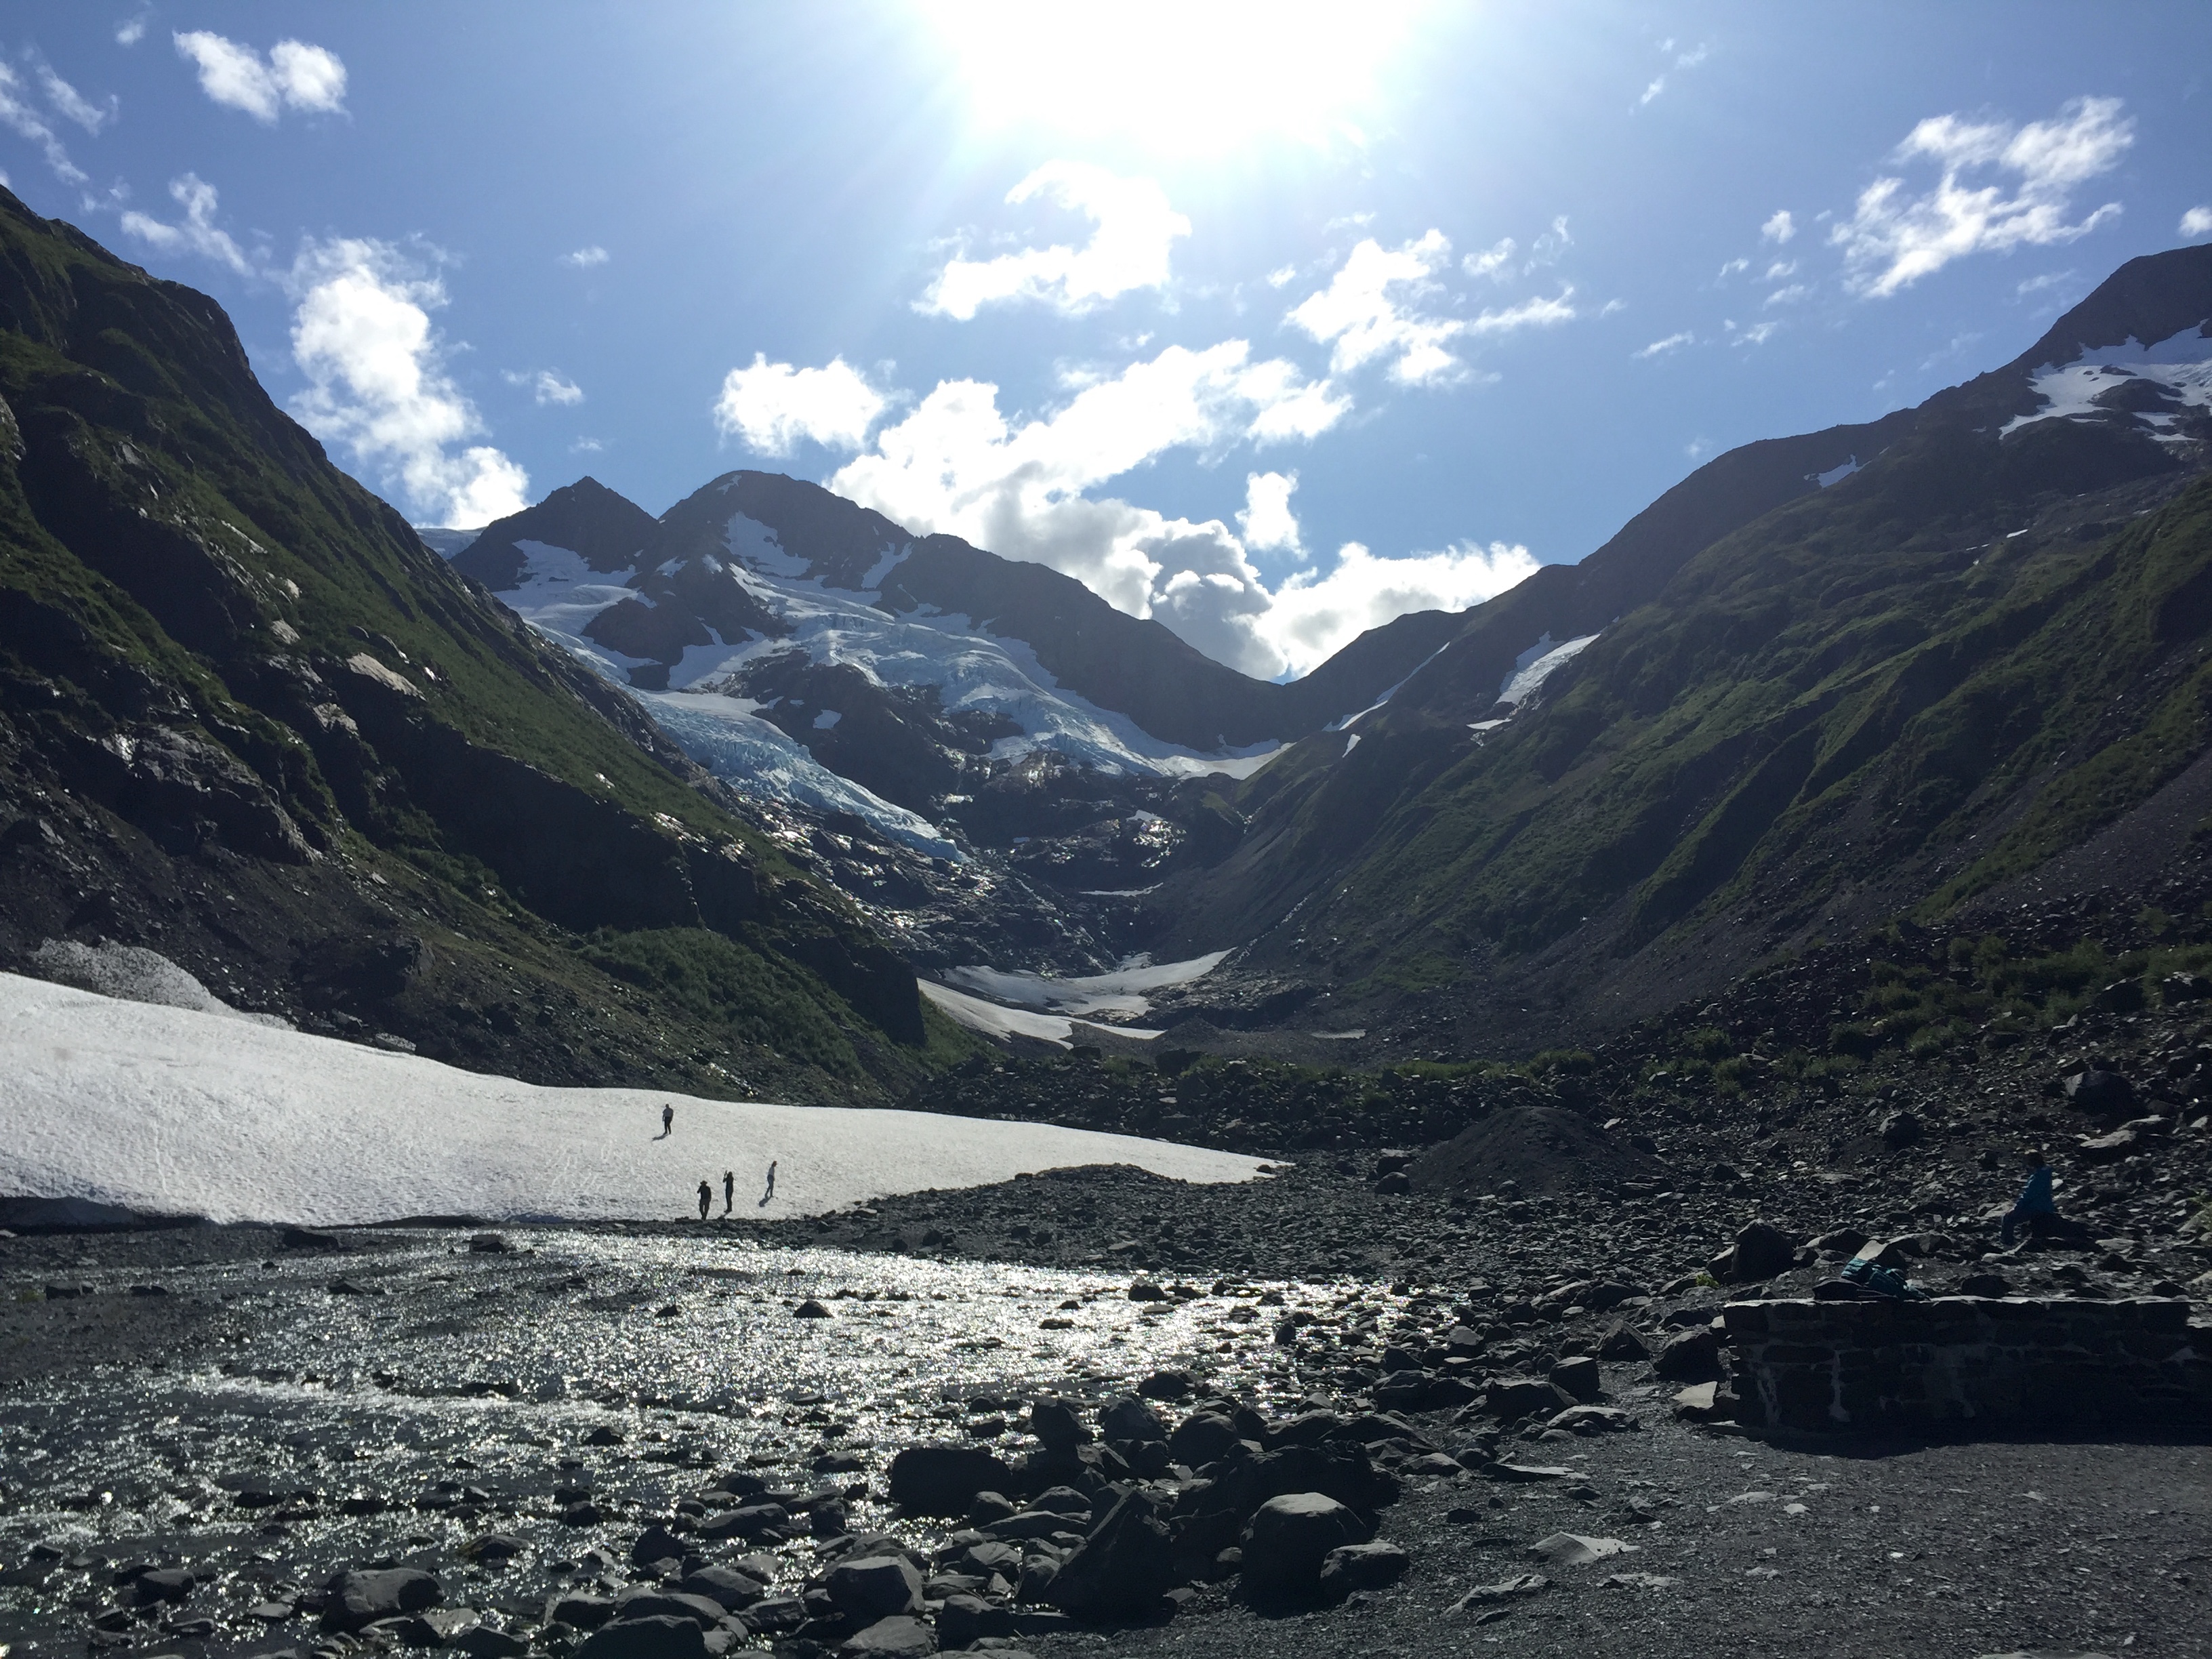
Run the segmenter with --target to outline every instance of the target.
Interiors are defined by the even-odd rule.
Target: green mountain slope
[[[2093,348],[2167,338],[2212,318],[2212,249],[2133,261],[2014,364],[1856,433],[1856,471],[1824,487],[1803,476],[1670,564],[1657,542],[1592,557],[1640,569],[1650,596],[1610,616],[1571,598],[1592,575],[1558,567],[1472,613],[1456,641],[1353,732],[1312,738],[1247,782],[1236,802],[1251,828],[1231,860],[1163,892],[1164,954],[1249,939],[1247,967],[1299,975],[1342,1016],[1425,999],[1480,1047],[1495,1033],[1531,1041],[1607,1024],[1713,989],[1767,953],[1915,907],[1933,916],[1980,901],[2136,811],[2207,750],[2212,628],[2212,421],[2136,384],[2085,419],[2038,419],[2037,372]],[[1598,637],[1516,710],[1498,705],[1501,680],[1540,635]],[[1714,462],[1642,518],[1754,464],[1759,446]]]
[[[711,785],[621,696],[530,632],[428,550],[392,510],[338,471],[257,384],[226,317],[205,295],[149,276],[0,190],[0,966],[21,967],[46,939],[113,939],[161,950],[234,1000],[328,1030],[391,1033],[444,1059],[544,1080],[653,1082],[724,1093],[748,1086],[803,1098],[875,1098],[908,1085],[953,1038],[927,1021],[905,967],[862,928],[842,900],[803,878],[715,800]]]

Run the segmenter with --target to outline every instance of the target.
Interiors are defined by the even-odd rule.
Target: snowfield
[[[1206,1183],[1252,1180],[1264,1166],[1255,1158],[1159,1141],[1066,1128],[896,1111],[720,1102],[645,1090],[547,1088],[214,1013],[122,1000],[44,981],[0,974],[0,1194],[89,1200],[143,1212],[324,1225],[357,1224],[418,1215],[590,1219],[696,1217],[697,1182],[710,1180],[719,1214],[722,1171],[736,1171],[738,1206],[757,1214],[766,1165],[780,1164],[771,1214],[808,1214],[899,1193],[988,1184],[1049,1168],[1130,1164],[1169,1178]],[[660,1139],[662,1105],[675,1106],[674,1133]]]

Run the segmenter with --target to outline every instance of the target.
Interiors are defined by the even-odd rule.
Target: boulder
[[[1638,1547],[1618,1539],[1560,1533],[1549,1534],[1529,1547],[1528,1555],[1555,1568],[1583,1566],[1626,1553],[1633,1553]]]
[[[1600,1340],[1597,1351],[1597,1358],[1619,1363],[1632,1363],[1645,1361],[1650,1358],[1650,1349],[1642,1335],[1625,1321],[1610,1327]]]
[[[1100,1433],[1109,1442],[1165,1442],[1169,1431],[1156,1412],[1140,1398],[1125,1396],[1105,1409],[1100,1415]]]
[[[2065,1079],[2063,1087],[2069,1102],[2080,1110],[2100,1114],[2113,1114],[2132,1108],[2137,1097],[2132,1084],[2119,1073],[2092,1066]]]
[[[1768,1280],[1788,1270],[1793,1264],[1796,1243],[1784,1231],[1764,1220],[1755,1219],[1739,1231],[1734,1240],[1729,1278],[1735,1283],[1753,1283]]]
[[[417,1612],[441,1605],[445,1598],[440,1581],[427,1572],[406,1567],[378,1571],[343,1571],[334,1575],[326,1586],[323,1622],[327,1628],[354,1632],[375,1620]]]
[[[1411,1563],[1407,1552],[1394,1543],[1379,1540],[1364,1543],[1342,1546],[1330,1551],[1322,1562],[1318,1587],[1323,1600],[1338,1601],[1355,1591],[1382,1589],[1403,1576]]]
[[[1321,1572],[1333,1551],[1364,1541],[1367,1529],[1358,1515],[1339,1501],[1321,1492],[1300,1492],[1271,1498],[1256,1510],[1242,1534],[1243,1590],[1248,1600],[1259,1606],[1297,1606],[1322,1599]]]
[[[721,1565],[708,1565],[686,1574],[678,1586],[684,1595],[710,1599],[727,1611],[737,1611],[757,1602],[766,1593],[766,1583],[735,1568]]]
[[[1686,1329],[1668,1340],[1662,1347],[1654,1361],[1657,1375],[1665,1379],[1686,1382],[1717,1379],[1721,1374],[1721,1337],[1708,1325]]]
[[[909,1615],[893,1615],[877,1620],[846,1639],[836,1650],[847,1659],[920,1659],[938,1650],[936,1639],[930,1626],[920,1618]]]
[[[937,1618],[937,1635],[939,1646],[948,1650],[970,1648],[978,1639],[1012,1638],[1016,1632],[1014,1613],[973,1595],[960,1593],[945,1596]]]
[[[1395,1478],[1374,1466],[1364,1445],[1335,1442],[1318,1446],[1285,1446],[1256,1455],[1242,1449],[1224,1458],[1214,1478],[1185,1488],[1176,1495],[1174,1513],[1180,1547],[1184,1554],[1208,1558],[1237,1543],[1246,1522],[1270,1498],[1291,1493],[1320,1493],[1333,1498],[1365,1518],[1397,1498],[1401,1486]]]
[[[1201,1468],[1217,1460],[1241,1438],[1231,1419],[1218,1413],[1200,1411],[1182,1420],[1169,1437],[1168,1443],[1173,1458],[1192,1468]]]
[[[1175,1543],[1156,1499],[1139,1487],[1121,1495],[1042,1590],[1042,1599],[1076,1617],[1095,1621],[1150,1616],[1158,1610],[1162,1595],[1177,1582]]]
[[[738,1539],[747,1542],[776,1541],[793,1534],[792,1517],[783,1506],[775,1504],[753,1504],[711,1516],[699,1522],[696,1530],[700,1537],[710,1540]],[[679,1546],[669,1553],[679,1557],[686,1552]],[[641,1558],[641,1565],[647,1559],[668,1559],[665,1557]]]
[[[915,1513],[941,1516],[962,1516],[981,1491],[1005,1491],[1014,1485],[1013,1472],[994,1455],[975,1447],[933,1443],[904,1449],[893,1458],[887,1479],[891,1502]]]
[[[665,1617],[689,1620],[703,1630],[716,1627],[726,1611],[718,1601],[707,1596],[664,1590],[649,1583],[629,1587],[614,1597],[612,1620],[618,1623]]]
[[[1898,1111],[1887,1115],[1881,1123],[1879,1132],[1885,1147],[1893,1151],[1901,1150],[1917,1144],[1924,1139],[1924,1125],[1917,1115],[1909,1111]]]
[[[1450,1610],[1455,1612],[1486,1610],[1500,1603],[1539,1593],[1549,1588],[1551,1581],[1542,1574],[1525,1573],[1492,1584],[1476,1587],[1452,1604]]]
[[[564,1624],[575,1630],[592,1631],[608,1622],[613,1615],[614,1605],[611,1598],[580,1592],[571,1592],[550,1598],[546,1608],[546,1622]]]
[[[921,1602],[922,1578],[914,1564],[902,1555],[872,1555],[838,1565],[829,1572],[825,1585],[838,1612],[864,1625],[917,1611]]]
[[[1560,1413],[1547,1423],[1548,1428],[1587,1434],[1631,1430],[1638,1427],[1637,1419],[1620,1407],[1596,1405],[1577,1405]]]
[[[1163,1370],[1152,1374],[1139,1382],[1135,1390],[1139,1396],[1147,1399],[1172,1401],[1186,1398],[1193,1389],[1192,1379],[1187,1372],[1176,1370]]]
[[[1547,1418],[1576,1402],[1575,1398],[1548,1380],[1522,1376],[1509,1376],[1492,1378],[1485,1399],[1485,1409],[1507,1423],[1539,1413]]]
[[[646,1528],[634,1544],[630,1554],[632,1565],[642,1566],[669,1559],[681,1559],[687,1552],[685,1544],[665,1527],[656,1523]]]
[[[1030,1408],[1029,1429],[1050,1451],[1070,1451],[1092,1439],[1091,1434],[1073,1408],[1057,1398],[1046,1397],[1037,1400]]]
[[[574,1659],[708,1659],[704,1630],[690,1619],[663,1615],[605,1624],[575,1649]]]
[[[1564,1359],[1552,1368],[1547,1378],[1550,1384],[1580,1402],[1588,1403],[1596,1401],[1603,1391],[1601,1369],[1596,1359],[1584,1356]]]

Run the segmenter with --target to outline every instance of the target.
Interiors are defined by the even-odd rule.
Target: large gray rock
[[[395,1568],[374,1571],[343,1571],[333,1576],[326,1586],[323,1622],[326,1627],[344,1631],[357,1630],[375,1620],[417,1612],[442,1604],[444,1595],[440,1582],[428,1573],[416,1569]]]
[[[2136,1092],[2131,1083],[2119,1073],[2094,1066],[2066,1078],[2063,1088],[2070,1103],[2079,1109],[2099,1114],[2114,1114],[2131,1108],[2136,1101]]]
[[[902,1556],[884,1554],[844,1562],[831,1570],[825,1584],[832,1601],[840,1613],[864,1625],[917,1611],[921,1604],[922,1578],[914,1564]]]
[[[1100,1427],[1103,1437],[1109,1441],[1152,1442],[1167,1440],[1167,1429],[1156,1412],[1144,1401],[1133,1396],[1117,1401],[1101,1414]]]
[[[1662,1378],[1685,1382],[1714,1380],[1722,1374],[1720,1335],[1707,1325],[1686,1330],[1668,1340],[1655,1358],[1655,1369]]]
[[[1029,1429],[1049,1451],[1066,1453],[1090,1441],[1093,1437],[1075,1410],[1065,1401],[1053,1397],[1043,1397],[1033,1402],[1030,1416]]]
[[[718,1626],[726,1609],[713,1598],[679,1592],[668,1592],[651,1585],[636,1585],[623,1590],[615,1599],[611,1618],[617,1622],[632,1622],[641,1620],[665,1617],[686,1618],[705,1630]]]
[[[575,1650],[574,1659],[708,1659],[704,1630],[690,1619],[671,1616],[654,1617],[608,1623],[590,1636]]]
[[[997,1607],[981,1597],[965,1593],[945,1596],[937,1619],[939,1645],[948,1650],[967,1648],[984,1638],[1009,1638],[1016,1633],[1015,1616],[1010,1609]]]
[[[1547,1379],[1507,1376],[1492,1379],[1485,1399],[1486,1410],[1508,1423],[1537,1413],[1547,1419],[1576,1402],[1575,1398]]]
[[[930,1626],[916,1616],[896,1615],[879,1620],[848,1638],[837,1650],[847,1659],[921,1659],[937,1651],[937,1642]]]
[[[1322,1568],[1332,1551],[1364,1541],[1367,1529],[1355,1512],[1334,1498],[1317,1492],[1273,1497],[1259,1507],[1242,1534],[1243,1589],[1248,1600],[1260,1606],[1291,1605],[1320,1600]]]
[[[1121,1496],[1043,1588],[1042,1599],[1080,1619],[1103,1620],[1149,1616],[1158,1609],[1162,1595],[1176,1583],[1176,1553],[1170,1533],[1152,1498],[1140,1487]]]
[[[1765,1282],[1788,1270],[1794,1262],[1796,1242],[1783,1230],[1764,1220],[1753,1220],[1738,1231],[1734,1241],[1730,1277],[1737,1283]]]
[[[1354,1591],[1382,1589],[1402,1577],[1411,1563],[1407,1552],[1394,1543],[1379,1540],[1364,1543],[1341,1546],[1330,1551],[1322,1561],[1318,1586],[1322,1598],[1328,1601],[1340,1601]]]
[[[1260,1606],[1285,1606],[1321,1598],[1321,1569],[1333,1550],[1365,1540],[1367,1528],[1352,1510],[1316,1490],[1273,1497],[1255,1510],[1243,1534],[1244,1597]]]
[[[685,1576],[678,1586],[683,1594],[710,1599],[726,1610],[734,1611],[752,1605],[765,1595],[766,1584],[734,1567],[711,1564]]]
[[[963,1516],[981,1492],[1006,1492],[1015,1486],[1013,1472],[994,1455],[971,1446],[933,1444],[906,1448],[894,1457],[888,1475],[889,1493],[894,1504],[915,1513],[944,1516]]]
[[[1241,1438],[1232,1421],[1224,1414],[1200,1411],[1185,1419],[1168,1438],[1169,1448],[1175,1460],[1196,1469],[1214,1462]]]
[[[1602,1377],[1598,1361],[1585,1355],[1563,1359],[1551,1369],[1547,1379],[1550,1383],[1577,1401],[1587,1404],[1596,1401],[1602,1393]]]

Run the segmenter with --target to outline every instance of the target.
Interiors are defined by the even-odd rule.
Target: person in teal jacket
[[[2030,1174],[2013,1208],[2004,1218],[2002,1231],[2002,1246],[2012,1247],[2016,1231],[2024,1230],[2031,1238],[2058,1243],[2070,1248],[2094,1249],[2096,1231],[2086,1223],[2059,1215],[2053,1193],[2054,1171],[2040,1151],[2027,1153]]]

